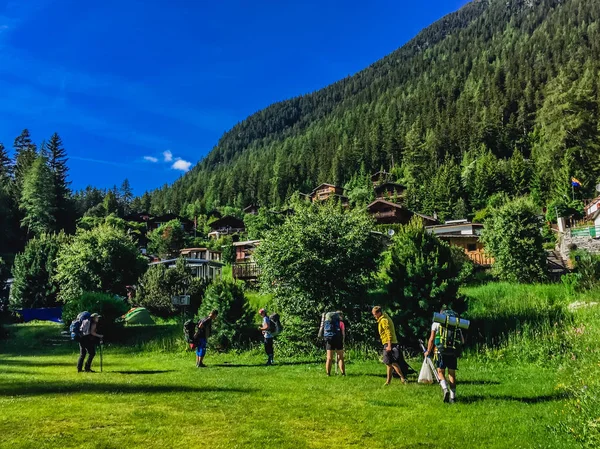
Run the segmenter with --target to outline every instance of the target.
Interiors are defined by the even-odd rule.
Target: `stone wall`
[[[600,254],[600,238],[585,237],[581,236],[575,237],[570,236],[567,234],[563,234],[559,241],[559,250],[562,258],[567,261],[569,260],[569,255],[571,251],[570,247],[575,244],[576,249],[585,250],[591,253],[596,254]]]

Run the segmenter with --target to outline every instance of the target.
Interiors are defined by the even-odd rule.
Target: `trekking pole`
[[[103,343],[101,340],[100,345],[100,370],[102,373],[103,369]]]
[[[336,350],[335,368],[335,373],[337,376],[338,372],[338,355]]]

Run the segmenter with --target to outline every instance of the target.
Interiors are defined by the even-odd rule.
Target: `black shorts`
[[[395,363],[399,363],[403,358],[400,348],[398,344],[392,344],[392,351],[387,351],[386,349],[387,345],[384,346],[383,351],[383,363],[387,365],[391,365]]]
[[[341,336],[338,337],[336,336],[337,337],[325,338],[326,346],[326,350],[330,351],[328,350],[340,351],[344,349],[343,344],[343,340]]]
[[[457,356],[454,354],[445,354],[437,353],[436,356],[436,367],[443,370],[446,369],[457,370]]]

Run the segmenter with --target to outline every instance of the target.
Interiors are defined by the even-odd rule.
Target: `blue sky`
[[[355,0],[285,1],[128,0],[92,2],[69,0],[0,0],[0,140],[8,148],[24,127],[38,143],[56,131],[60,134],[70,158],[72,188],[79,189],[89,184],[105,188],[129,179],[137,194],[175,180],[207,154],[228,128],[271,103],[315,90],[362,69],[404,44],[424,27],[465,4],[467,0],[375,0],[368,2]]]

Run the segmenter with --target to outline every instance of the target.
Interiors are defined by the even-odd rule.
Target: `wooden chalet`
[[[158,228],[162,225],[167,223],[173,220],[178,220],[182,223],[182,228],[187,232],[192,232],[194,228],[194,223],[191,221],[185,218],[172,213],[168,213],[161,216],[152,217],[147,221],[148,227],[148,232]]]
[[[222,274],[223,263],[217,260],[204,259],[193,257],[194,258],[183,257],[183,259],[192,272],[194,277],[206,280],[214,280],[220,278]],[[150,263],[149,266],[160,265],[166,265],[166,267],[170,269],[175,268],[178,260],[177,258],[173,258]]]
[[[252,205],[250,205],[243,209],[243,212],[246,214],[257,215],[260,208],[258,205],[254,204]]]
[[[385,182],[374,187],[376,199],[393,199],[397,202],[402,200],[405,194],[406,188],[405,186],[397,183],[389,182]]]
[[[208,248],[185,248],[180,251],[180,255],[186,259],[202,259],[214,261],[222,261],[222,255],[220,251],[215,251]]]
[[[482,224],[468,222],[468,220],[452,220],[443,224],[427,227],[428,232],[433,234],[452,245],[462,248],[467,256],[478,266],[487,267],[493,265],[493,258],[486,255],[484,246],[480,241],[480,235],[483,228]]]
[[[332,198],[336,198],[340,201],[342,205],[347,206],[349,204],[348,199],[344,194],[344,188],[337,186],[331,184],[323,183],[313,190],[310,195],[311,202],[321,201],[325,201]]]
[[[371,176],[371,180],[373,184],[374,187],[389,182],[391,177],[391,174],[385,171],[379,171]]]
[[[208,234],[209,238],[217,239],[225,235],[232,235],[241,233],[245,232],[245,226],[243,220],[233,216],[225,216],[209,224],[210,229],[211,227],[211,232]]]
[[[128,215],[123,218],[125,221],[137,223],[147,223],[152,219],[155,217],[146,212],[142,212],[140,213],[133,213]]]
[[[594,217],[598,215],[597,213],[600,211],[600,196],[599,196],[594,199],[587,203],[587,204],[584,209],[585,214],[585,218],[589,220],[594,220]],[[596,223],[594,224],[599,225],[600,223]]]
[[[236,256],[235,262],[232,267],[232,272],[234,279],[238,279],[246,281],[256,281],[260,273],[260,269],[254,260],[253,253],[256,248],[260,243],[260,240],[249,240],[251,241],[235,242],[233,244]]]
[[[405,224],[409,223],[412,217],[416,215],[422,218],[426,226],[437,224],[437,220],[431,217],[411,211],[400,204],[394,203],[386,200],[378,199],[367,206],[367,211],[375,220],[377,224]]]

